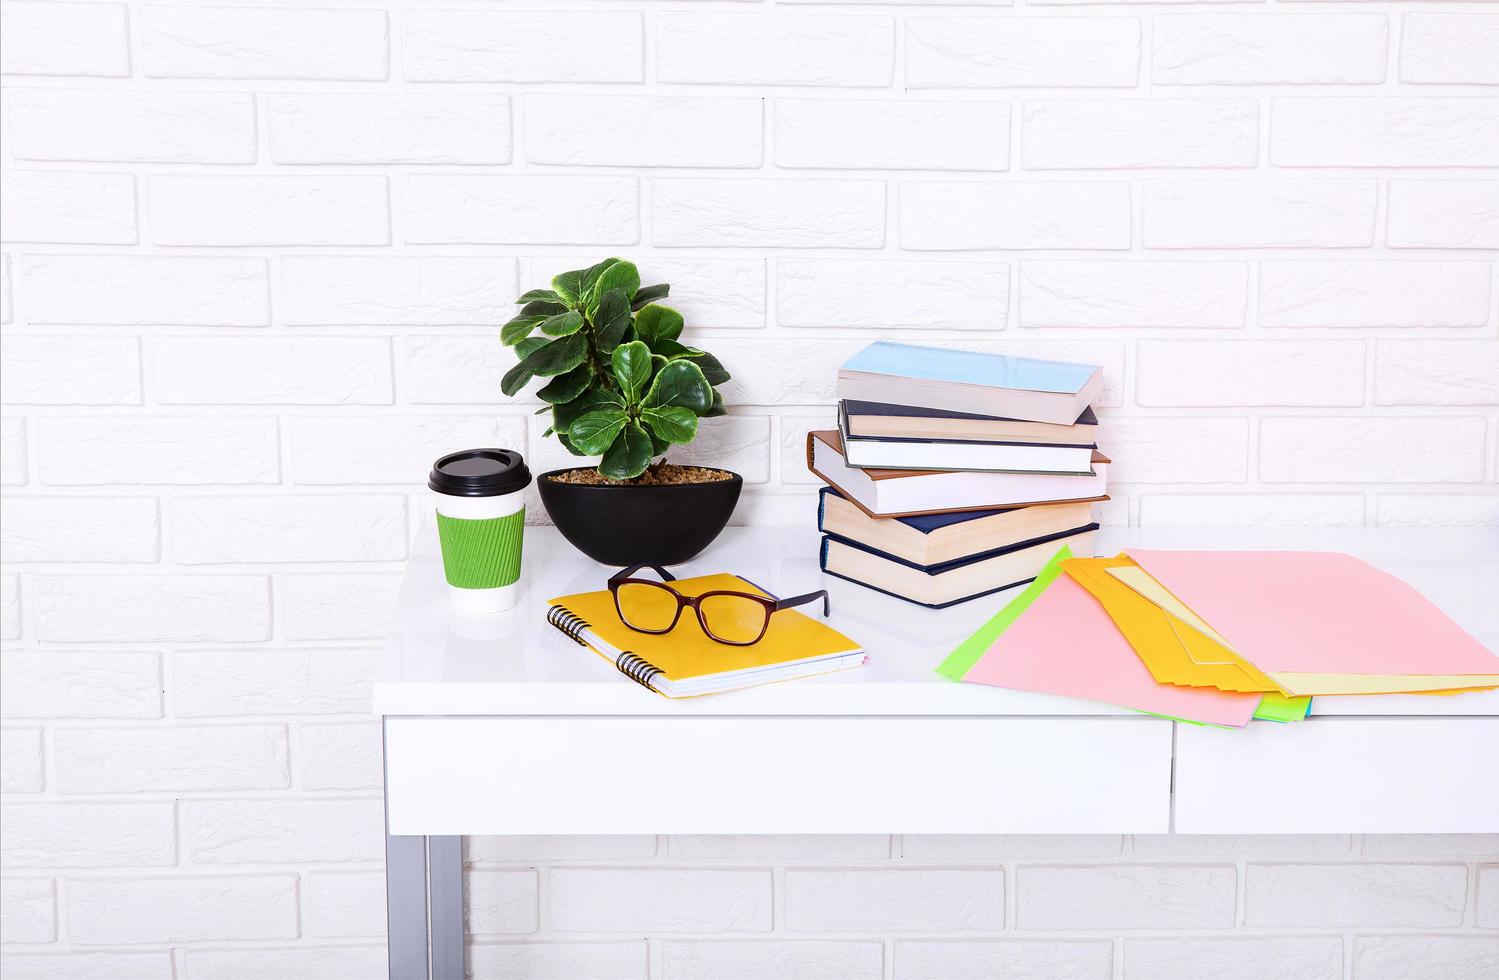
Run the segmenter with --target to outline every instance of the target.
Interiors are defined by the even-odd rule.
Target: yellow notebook
[[[693,697],[857,667],[865,661],[864,651],[858,644],[821,621],[790,608],[772,614],[764,637],[754,645],[740,646],[718,643],[704,634],[692,610],[685,608],[672,632],[658,636],[632,630],[621,622],[609,590],[552,598],[546,620],[571,638],[594,651],[631,679],[668,698]],[[671,581],[671,587],[688,597],[719,589],[769,595],[760,588],[731,574],[718,574]]]

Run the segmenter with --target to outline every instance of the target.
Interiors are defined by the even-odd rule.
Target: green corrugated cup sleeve
[[[519,579],[525,514],[524,507],[515,513],[501,517],[481,519],[463,519],[436,514],[446,579],[450,586],[467,589],[497,588],[512,584]]]

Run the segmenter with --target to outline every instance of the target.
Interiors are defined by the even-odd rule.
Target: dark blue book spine
[[[1097,523],[1090,524],[1030,539],[1000,548],[938,564],[924,566],[857,541],[829,532],[824,532],[826,538],[831,538],[851,547],[930,575],[938,575],[974,563],[1032,546],[1060,540],[1079,534],[1100,529]]]

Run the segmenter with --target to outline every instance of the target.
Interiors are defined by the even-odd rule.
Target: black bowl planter
[[[573,484],[550,479],[571,470],[561,469],[542,474],[537,483],[541,499],[555,526],[571,544],[598,563],[621,567],[638,563],[676,565],[692,559],[711,543],[727,525],[742,490],[743,477],[731,473],[729,479],[708,483],[633,486]]]

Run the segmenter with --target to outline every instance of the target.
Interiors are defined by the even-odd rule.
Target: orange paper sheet
[[[1209,724],[1242,727],[1251,720],[1261,695],[1230,693],[1212,689],[1158,684],[1100,604],[1071,577],[1060,575],[997,640],[963,679],[967,681],[1012,689],[1082,698]]]
[[[1315,552],[1200,552],[1130,549],[1129,554],[1142,568],[1229,641],[1233,649],[1265,674],[1460,675],[1499,675],[1499,659],[1416,590],[1398,578],[1347,554]]]

